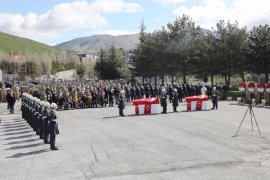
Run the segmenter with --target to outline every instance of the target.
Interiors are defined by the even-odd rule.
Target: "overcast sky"
[[[110,34],[115,35],[137,33],[142,20],[144,20],[147,32],[151,32],[173,21],[184,13],[191,16],[195,22],[203,28],[211,29],[221,19],[239,22],[240,26],[246,26],[250,28],[255,25],[263,24],[269,24],[270,20],[270,0],[1,0],[0,13],[0,31],[15,35],[32,39],[48,44],[53,45],[76,38],[100,34]]]

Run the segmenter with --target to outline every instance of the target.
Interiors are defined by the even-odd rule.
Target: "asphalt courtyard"
[[[57,111],[60,134],[55,138],[60,151],[50,151],[49,146],[43,143],[25,121],[21,118],[20,103],[16,103],[15,114],[9,114],[5,103],[0,103],[0,180],[44,180],[51,179],[59,180],[110,179],[123,180],[127,179],[152,180],[198,179],[203,180],[209,179],[262,180],[270,180],[270,109],[263,107],[253,107],[262,135],[260,136],[254,123],[254,131],[251,130],[250,113],[246,117],[237,137],[233,137],[245,113],[247,106],[239,105],[235,102],[221,101],[217,110],[186,112],[185,102],[180,105],[180,112],[172,113],[172,106],[168,107],[169,114],[162,114],[138,116],[134,115],[134,106],[128,105],[124,111],[126,117],[118,117],[118,111],[117,107],[61,111]],[[211,102],[209,100],[208,105],[210,109]]]

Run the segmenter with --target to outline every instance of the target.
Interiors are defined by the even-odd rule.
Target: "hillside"
[[[117,36],[107,35],[96,35],[88,37],[84,37],[75,39],[56,45],[56,47],[67,50],[72,50],[78,52],[96,52],[100,50],[102,48],[106,50],[108,49],[114,44],[116,48],[121,48],[125,50],[130,50],[135,48],[138,43],[139,45],[139,35],[137,34],[134,34],[130,35],[121,35]]]
[[[0,52],[8,53],[13,52],[21,54],[23,54],[26,52],[33,54],[42,54],[45,52],[57,54],[60,53],[61,49],[51,46],[35,41],[28,39],[16,36],[11,35],[1,32],[0,33]]]

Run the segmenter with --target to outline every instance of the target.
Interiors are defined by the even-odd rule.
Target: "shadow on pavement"
[[[37,144],[32,144],[20,146],[9,147],[11,148],[5,149],[6,150],[15,150],[19,149],[30,148],[38,146],[44,144],[42,143],[35,143]]]
[[[28,130],[31,128],[29,127],[21,127],[23,128],[11,129],[6,129],[2,132],[10,132],[15,131]]]
[[[16,141],[15,141],[4,144],[5,145],[19,144],[29,142],[31,142],[36,141],[41,139],[28,139],[30,140]]]
[[[27,123],[21,122],[18,122],[14,123],[2,123],[4,124],[0,126],[6,127],[10,127],[14,125],[17,125],[15,126],[20,125],[24,125]]]
[[[12,126],[13,125],[3,126],[3,128],[0,128],[1,129],[9,129],[18,128],[29,127],[29,125],[25,124],[20,124],[22,125],[18,125]]]
[[[111,119],[116,118],[121,116],[110,116],[108,117],[104,117],[101,119]]]
[[[28,130],[26,131],[14,132],[10,133],[6,133],[3,135],[0,136],[5,136],[14,135],[23,134],[32,132],[34,131]]]
[[[11,156],[5,157],[8,158],[18,158],[22,157],[27,156],[38,154],[46,152],[47,152],[51,151],[48,149],[44,149],[42,150],[35,151],[24,153],[18,153]]]
[[[26,138],[34,136],[34,134],[29,134],[31,135],[26,135],[14,137],[11,137],[3,139],[3,140],[7,140],[18,139]]]

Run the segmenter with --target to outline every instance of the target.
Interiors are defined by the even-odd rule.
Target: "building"
[[[76,53],[78,56],[81,63],[85,63],[87,61],[92,61],[96,62],[96,61],[98,58],[98,53],[94,52],[90,53]]]

